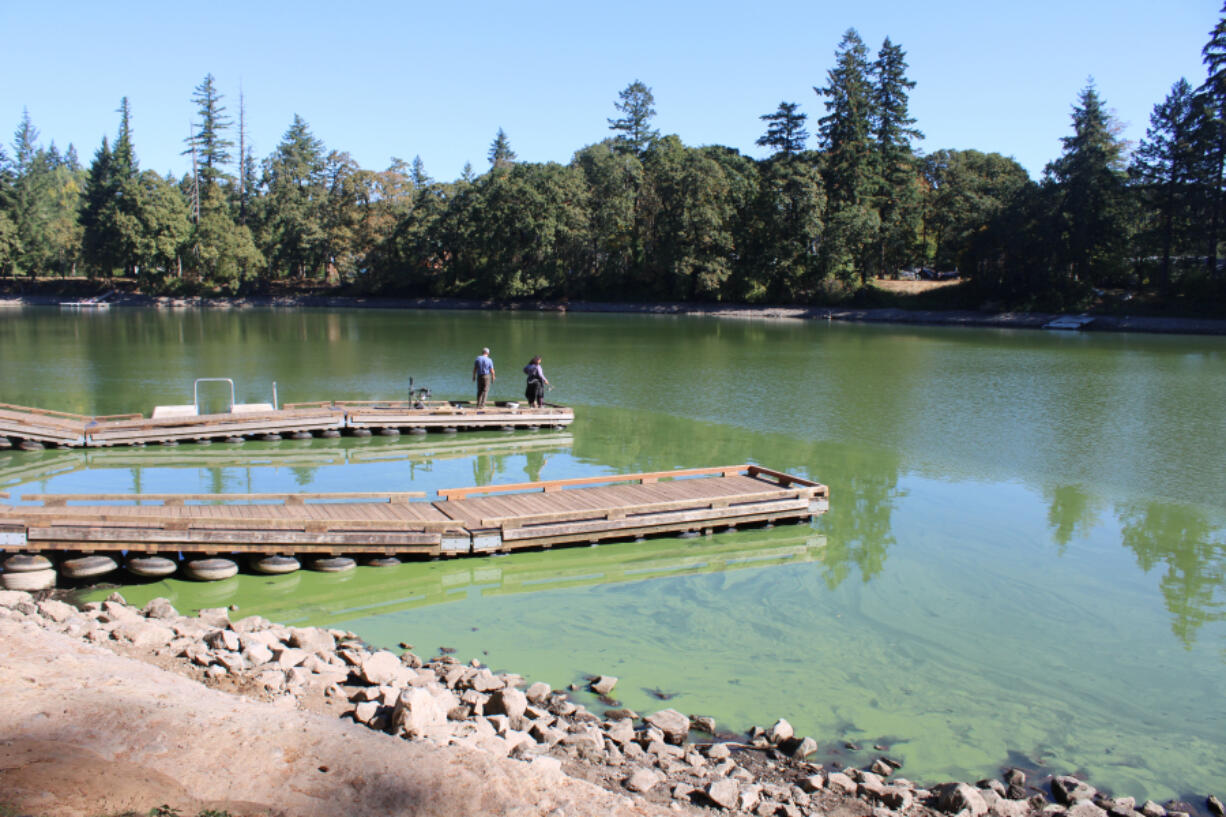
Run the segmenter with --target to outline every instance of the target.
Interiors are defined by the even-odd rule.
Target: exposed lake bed
[[[521,362],[541,353],[558,401],[577,406],[573,439],[550,450],[403,454],[384,441],[305,441],[298,452],[343,450],[343,460],[277,464],[272,444],[243,445],[248,461],[193,466],[184,447],[175,461],[93,463],[56,471],[55,452],[0,454],[0,474],[44,460],[50,468],[31,482],[16,474],[0,488],[12,492],[420,489],[750,461],[807,475],[831,485],[831,512],[795,543],[782,541],[797,529],[721,534],[670,556],[631,544],[466,561],[401,565],[383,579],[365,573],[342,582],[302,573],[291,591],[245,575],[228,588],[170,583],[147,591],[172,598],[181,609],[228,604],[284,622],[342,623],[372,645],[437,644],[559,687],[595,672],[619,676],[618,702],[642,712],[662,704],[650,690],[676,695],[665,705],[709,715],[732,731],[784,717],[825,744],[889,745],[915,780],[977,779],[1023,763],[1085,774],[1104,790],[1157,800],[1210,791],[1226,774],[1219,758],[1224,722],[1222,660],[1222,456],[1224,346],[1218,339],[1062,336],[971,330],[771,324],[646,316],[356,311],[61,315],[25,309],[2,323],[6,401],[97,413],[148,408],[134,401],[173,402],[195,376],[224,375],[255,391],[274,379],[296,399],[392,397],[410,373],[439,392],[466,395],[471,356],[488,344],[500,368],[495,390],[519,391]],[[738,569],[693,567],[706,546],[737,553]],[[809,554],[754,566],[751,553],[781,547]],[[388,458],[356,459],[385,445]]]

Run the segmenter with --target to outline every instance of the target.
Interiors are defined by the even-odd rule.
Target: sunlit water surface
[[[241,401],[282,400],[398,398],[413,377],[440,396],[467,396],[474,354],[488,344],[498,367],[496,398],[521,395],[523,363],[541,353],[555,400],[576,406],[577,421],[567,433],[519,433],[89,451],[0,452],[0,489],[11,493],[416,490],[753,461],[830,484],[831,512],[813,524],[454,561],[414,563],[341,575],[242,576],[216,584],[161,582],[123,589],[134,603],[164,594],[182,609],[227,604],[285,622],[342,626],[381,646],[410,641],[425,655],[441,646],[560,687],[597,672],[617,675],[616,699],[640,711],[671,705],[737,731],[784,716],[828,749],[885,744],[912,780],[978,779],[1008,764],[1083,772],[1100,788],[1154,799],[1219,790],[1226,774],[1226,342],[1216,338],[1042,333],[608,315],[355,311],[164,312],[117,310],[93,316],[27,308],[0,314],[0,401],[91,413],[147,411],[155,404],[190,402],[194,377],[234,377]],[[843,749],[845,763],[868,757]]]

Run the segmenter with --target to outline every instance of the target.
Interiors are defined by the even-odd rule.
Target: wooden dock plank
[[[155,551],[173,548],[257,552],[303,548],[361,551],[363,547],[389,552],[440,554],[444,536],[481,538],[484,551],[588,541],[786,519],[804,519],[825,510],[826,487],[813,482],[748,465],[680,472],[661,472],[522,484],[474,488],[438,492],[446,498],[438,501],[412,501],[421,494],[159,494],[31,495],[22,498],[42,505],[0,505],[0,524],[7,532],[25,530],[26,547],[33,550],[118,548]]]

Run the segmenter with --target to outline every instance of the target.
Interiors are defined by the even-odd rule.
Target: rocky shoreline
[[[770,816],[834,815],[838,817],[1185,817],[1196,814],[1226,817],[1221,801],[1211,794],[1202,803],[1137,803],[1131,797],[1110,797],[1072,775],[1032,780],[1020,769],[1006,769],[1001,779],[922,785],[900,776],[901,764],[883,751],[867,768],[842,768],[808,761],[818,747],[813,738],[797,735],[785,719],[736,739],[716,735],[714,720],[669,709],[643,714],[617,708],[599,716],[543,682],[527,685],[519,675],[492,672],[476,660],[465,663],[447,653],[425,660],[404,643],[400,654],[370,647],[349,631],[286,627],[257,616],[237,618],[229,608],[204,609],[194,616],[181,615],[166,599],[156,599],[138,610],[118,595],[78,607],[50,592],[0,591],[0,620],[29,625],[184,674],[214,688],[267,702],[278,709],[305,710],[352,722],[353,729],[367,729],[431,747],[458,747],[500,760],[513,759],[534,772],[559,770],[641,804],[670,810]],[[601,675],[590,680],[590,690],[604,697],[613,693],[618,679]]]
[[[450,298],[409,298],[309,295],[253,296],[226,298],[157,296],[118,293],[107,301],[115,306],[174,309],[329,308],[415,309],[574,312],[676,315],[746,319],[784,319],[936,326],[1025,329],[1039,329],[1063,315],[1055,313],[997,312],[970,310],[914,310],[895,308],[818,307],[733,304],[588,302],[580,301],[554,302],[536,301],[512,302]],[[1087,315],[1091,319],[1080,331],[1226,335],[1226,319],[1114,315]],[[63,296],[0,294],[0,307],[51,306],[78,299]]]

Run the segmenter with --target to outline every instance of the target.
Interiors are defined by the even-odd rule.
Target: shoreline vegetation
[[[186,297],[132,293],[113,293],[104,302],[120,308],[187,309],[316,308],[325,309],[412,309],[644,314],[752,319],[787,319],[911,325],[1017,329],[1040,329],[1069,313],[940,308],[922,309],[909,306],[811,306],[676,302],[543,301],[533,300],[513,301],[434,297],[414,298],[296,293],[239,297]],[[1226,319],[1188,316],[1100,313],[1080,313],[1086,320],[1080,331],[1175,334],[1226,335]],[[21,294],[0,292],[0,307],[54,306],[83,300],[80,296],[63,294]]]
[[[161,597],[138,609],[113,592],[106,601],[78,604],[70,592],[0,591],[0,678],[7,680],[0,721],[15,737],[8,753],[25,761],[6,764],[0,812],[55,814],[132,813],[237,815],[318,813],[371,814],[750,814],[762,817],[898,817],[1226,817],[1220,799],[1209,793],[1161,804],[1110,795],[1071,775],[1008,766],[998,779],[930,784],[910,781],[889,746],[845,747],[849,762],[813,762],[820,748],[815,738],[797,735],[785,718],[738,736],[721,731],[712,718],[665,709],[640,715],[616,704],[617,677],[593,676],[585,684],[609,709],[601,716],[576,703],[566,691],[455,657],[443,646],[428,660],[402,641],[399,653],[370,646],[346,630],[285,627],[258,616],[234,617],[237,607],[205,609],[183,616]],[[113,767],[119,761],[123,779],[79,773],[93,766]]]
[[[117,277],[135,279],[143,292],[175,296],[268,294],[286,282],[314,282],[368,295],[599,302],[627,297],[664,302],[867,306],[874,279],[961,275],[976,303],[1026,311],[1081,311],[1111,292],[1123,302],[1208,316],[1226,316],[1226,23],[1224,16],[1208,34],[1200,78],[1176,78],[1135,149],[1122,140],[1107,101],[1091,81],[1076,97],[1061,152],[1036,179],[1012,157],[973,149],[916,150],[921,131],[910,111],[907,52],[887,36],[875,53],[854,28],[845,31],[824,77],[813,77],[812,119],[794,100],[760,116],[762,159],[725,145],[692,146],[655,128],[652,88],[637,78],[618,93],[613,117],[565,162],[521,162],[501,127],[488,148],[489,166],[448,181],[431,178],[420,155],[410,163],[393,156],[386,170],[363,168],[344,150],[328,148],[296,112],[274,151],[257,161],[247,132],[245,98],[229,113],[216,77],[208,73],[190,95],[195,110],[181,176],[140,168],[134,137],[134,108],[118,88],[117,127],[85,162],[74,145],[44,144],[28,111],[23,111],[8,152],[0,148],[0,280],[82,276],[107,285]]]

